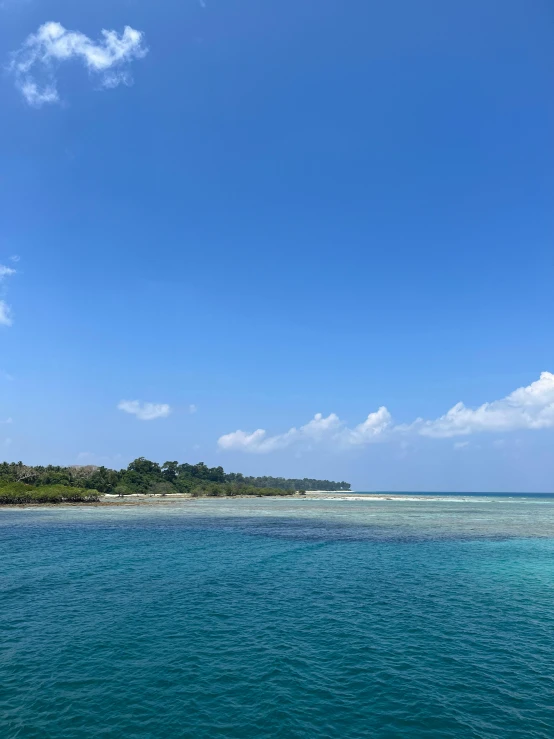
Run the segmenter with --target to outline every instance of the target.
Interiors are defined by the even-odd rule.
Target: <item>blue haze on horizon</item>
[[[214,0],[153,3],[137,0],[70,3],[57,0],[6,0],[0,6],[1,97],[0,266],[0,362],[0,442],[3,459],[38,463],[126,465],[133,457],[198,461],[247,473],[349,480],[356,489],[547,492],[554,490],[554,387],[540,387],[540,403],[502,399],[554,369],[553,314],[554,152],[554,8],[545,0],[479,0],[374,2]],[[81,46],[71,57],[21,71],[36,46],[22,44],[48,21],[86,36],[62,36]],[[126,25],[144,34],[126,63],[89,70],[103,28],[122,33]],[[501,401],[472,416],[462,431],[434,423],[461,400],[466,410]],[[29,75],[38,86],[55,83],[59,100],[38,105]],[[358,426],[383,406],[388,412],[362,429]],[[316,425],[302,430],[320,412]]]

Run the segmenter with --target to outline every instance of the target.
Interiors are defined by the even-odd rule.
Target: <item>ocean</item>
[[[495,497],[458,495],[427,498],[396,496],[391,500],[281,499],[199,500],[140,507],[63,507],[0,510],[0,737],[4,739],[89,739],[336,738],[345,739],[446,738],[552,739],[554,735],[554,498],[526,496]]]

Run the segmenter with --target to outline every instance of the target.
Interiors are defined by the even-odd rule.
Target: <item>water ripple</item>
[[[202,501],[197,505],[155,509],[67,509],[0,511],[0,630],[0,736],[4,739],[165,738],[249,738],[364,737],[550,739],[554,736],[553,694],[554,686],[554,505],[478,502],[377,502],[263,501]]]

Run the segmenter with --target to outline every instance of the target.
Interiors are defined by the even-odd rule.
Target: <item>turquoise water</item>
[[[429,500],[203,500],[146,508],[64,508],[0,510],[0,738],[5,739],[158,738],[363,737],[552,739],[554,731],[554,500],[465,498]]]

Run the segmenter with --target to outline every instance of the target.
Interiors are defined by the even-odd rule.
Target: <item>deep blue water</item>
[[[364,737],[550,739],[554,736],[554,500],[467,498],[433,500],[354,501],[288,500],[204,500],[145,508],[64,508],[0,510],[0,737],[41,739],[218,737],[251,738]]]
[[[465,498],[471,497],[484,498],[504,498],[525,499],[529,498],[541,500],[554,500],[554,493],[545,493],[523,492],[512,493],[500,492],[491,493],[467,492],[460,493],[446,492],[438,492],[432,493],[421,491],[414,491],[392,492],[385,491],[369,492],[361,491],[352,494],[361,495],[375,495],[375,494],[399,497],[410,496],[427,497],[431,496],[435,497],[458,498],[462,497]]]

